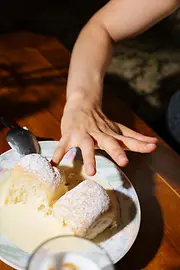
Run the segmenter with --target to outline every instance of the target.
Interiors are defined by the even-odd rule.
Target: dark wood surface
[[[60,43],[53,38],[40,36],[28,33],[19,33],[5,36],[0,38],[0,113],[23,126],[27,126],[36,136],[42,139],[51,139],[58,140],[60,137],[60,122],[62,115],[65,102],[65,92],[70,54]],[[160,138],[160,144],[155,152],[150,155],[145,155],[132,153],[128,153],[130,163],[124,170],[127,175],[130,179],[136,190],[140,201],[142,213],[142,219],[140,231],[136,241],[131,249],[123,259],[116,265],[116,269],[121,270],[138,270],[142,269],[153,270],[180,270],[180,160],[178,155],[167,145]],[[156,135],[141,119],[136,116],[119,100],[116,89],[110,85],[106,84],[104,92],[104,111],[110,118],[123,123],[136,130],[148,135]],[[9,149],[4,137],[6,130],[0,125],[0,154]],[[0,262],[0,270],[7,270],[12,268]]]

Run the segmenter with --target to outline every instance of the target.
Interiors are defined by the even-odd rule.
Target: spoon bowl
[[[6,137],[7,141],[11,148],[15,150],[22,156],[34,153],[39,153],[40,151],[39,143],[38,142],[36,138],[33,134],[33,133],[28,130],[24,128],[19,127],[15,127],[11,129],[10,129],[6,135]]]
[[[37,139],[33,134],[33,133],[26,128],[24,128],[17,126],[12,126],[7,120],[2,117],[1,116],[0,120],[3,125],[9,129],[9,130],[6,135],[6,137],[7,141],[11,148],[15,150],[22,156],[34,153],[40,153],[40,149],[39,144]]]

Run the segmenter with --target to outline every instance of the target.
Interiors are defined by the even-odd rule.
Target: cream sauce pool
[[[13,205],[8,205],[2,206],[2,200],[7,188],[9,183],[8,178],[4,178],[6,179],[1,180],[0,189],[0,199],[1,197],[0,206],[0,233],[4,236],[13,244],[25,251],[31,253],[35,249],[43,242],[53,237],[61,235],[65,235],[69,234],[68,228],[62,228],[56,219],[51,215],[46,216],[42,213],[30,208],[26,205],[19,204]],[[102,180],[100,176],[96,174],[94,177],[87,177],[84,172],[81,165],[77,163],[73,168],[67,167],[61,167],[65,172],[68,191],[85,179],[89,178],[94,180],[103,186],[107,190],[109,189],[109,185],[104,181]],[[110,237],[112,233],[108,229],[96,238],[98,242]],[[116,202],[116,198],[115,193],[111,191],[109,195],[110,195],[115,207]]]

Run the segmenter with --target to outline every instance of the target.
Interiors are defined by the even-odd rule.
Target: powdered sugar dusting
[[[69,225],[69,223],[75,229],[83,229],[85,232],[96,220],[96,219],[110,209],[110,199],[107,193],[101,185],[92,180],[85,180],[77,186],[68,192],[59,199],[54,205],[55,209],[55,215],[62,215]]]
[[[25,171],[30,172],[36,175],[36,177],[44,183],[50,186],[58,186],[63,180],[63,173],[55,167],[52,167],[50,163],[47,158],[42,156],[43,155],[35,154],[31,154],[23,157],[21,159],[18,164],[18,165],[22,166]]]

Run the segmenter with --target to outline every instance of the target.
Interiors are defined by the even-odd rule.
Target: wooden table
[[[44,37],[27,33],[20,33],[6,36],[0,39],[0,113],[10,117],[17,121],[22,126],[26,126],[38,137],[42,139],[51,139],[58,140],[60,137],[60,130],[59,126],[65,102],[65,95],[66,81],[70,54],[60,43],[53,38]],[[135,243],[126,256],[116,265],[116,269],[123,270],[138,270],[142,269],[153,270],[176,270],[180,269],[180,160],[177,154],[161,140],[161,144],[158,148],[157,151],[150,155],[144,155],[129,153],[130,163],[124,171],[130,179],[136,190],[141,204],[142,216],[142,221],[139,234]],[[140,119],[131,112],[118,98],[116,89],[107,84],[104,93],[104,110],[110,118],[123,123],[140,132],[150,135],[155,135],[153,131]],[[0,127],[0,153],[7,150],[8,146],[4,138],[6,130]],[[0,270],[12,269],[0,261]]]

